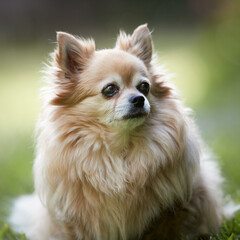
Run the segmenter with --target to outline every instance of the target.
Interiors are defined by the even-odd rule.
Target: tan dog
[[[222,220],[222,195],[219,186],[221,179],[217,165],[211,159],[203,145],[190,116],[191,111],[185,108],[173,87],[167,79],[162,69],[157,66],[153,58],[153,49],[151,35],[146,25],[141,25],[130,35],[120,34],[114,49],[95,51],[95,45],[93,40],[78,39],[69,34],[60,32],[57,36],[58,46],[53,56],[53,61],[47,70],[49,85],[44,89],[42,111],[37,126],[37,136],[36,157],[34,165],[34,174],[36,195],[23,197],[16,202],[12,222],[27,234],[31,240],[100,240],[177,239],[187,235],[190,239],[218,231]],[[17,209],[26,210],[20,225],[18,226]]]

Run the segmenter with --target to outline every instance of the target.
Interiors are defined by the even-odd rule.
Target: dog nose
[[[144,106],[145,98],[143,96],[137,95],[138,96],[133,96],[129,99],[130,101],[134,106],[135,107],[142,108]]]

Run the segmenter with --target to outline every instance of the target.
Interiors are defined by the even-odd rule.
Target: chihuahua
[[[57,47],[52,56],[52,60],[46,71],[47,84],[42,92],[43,104],[36,131],[36,155],[34,166],[35,195],[21,197],[16,201],[11,219],[13,224],[18,231],[24,231],[30,240],[134,240],[172,239],[206,237],[218,231],[222,221],[222,204],[221,177],[218,166],[202,141],[192,118],[190,109],[185,108],[174,87],[169,80],[163,68],[157,64],[150,32],[146,24],[135,29],[132,35],[121,32],[113,49],[95,50],[94,40],[78,38],[63,32],[57,32]]]

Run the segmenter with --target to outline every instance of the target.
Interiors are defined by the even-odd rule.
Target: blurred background
[[[96,41],[97,48],[109,48],[114,46],[118,32],[121,28],[130,33],[140,24],[146,23],[153,32],[153,38],[160,64],[165,64],[170,73],[174,73],[172,80],[178,87],[187,105],[195,110],[195,117],[204,139],[216,155],[226,180],[224,186],[226,194],[237,201],[240,201],[240,0],[153,0],[149,1],[137,0],[92,0],[88,1],[64,0],[0,0],[0,219],[6,212],[6,204],[13,197],[33,191],[32,166],[34,157],[33,138],[34,126],[39,112],[40,104],[38,97],[38,91],[41,84],[41,70],[48,59],[49,53],[55,48],[56,38],[56,31],[64,31],[85,37],[93,37]]]

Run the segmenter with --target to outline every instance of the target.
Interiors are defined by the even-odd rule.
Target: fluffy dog
[[[57,34],[58,47],[53,54],[52,63],[47,68],[47,80],[49,84],[44,89],[41,115],[37,124],[37,133],[36,156],[34,164],[35,195],[22,197],[16,202],[11,221],[19,231],[24,231],[31,240],[98,240],[179,239],[183,237],[193,238],[208,235],[218,231],[222,220],[222,195],[220,187],[221,179],[218,168],[202,142],[191,116],[191,111],[184,107],[175,89],[169,82],[162,68],[157,66],[153,50],[151,35],[147,25],[141,25],[130,35],[121,32],[117,40],[115,48],[96,51],[94,41],[76,38],[69,34],[61,32]]]

